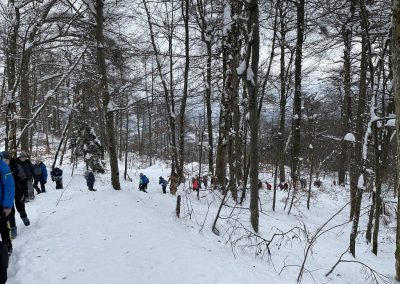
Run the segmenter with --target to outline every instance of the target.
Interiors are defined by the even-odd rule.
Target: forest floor
[[[47,193],[36,196],[35,200],[26,204],[31,225],[26,228],[17,216],[18,236],[13,242],[14,250],[10,260],[9,279],[10,284],[99,283],[175,284],[210,283],[295,283],[310,242],[321,227],[337,212],[343,208],[335,217],[320,230],[321,236],[315,239],[306,259],[302,283],[374,283],[374,278],[381,283],[394,282],[395,217],[386,216],[387,225],[381,222],[378,257],[371,253],[371,245],[365,241],[365,232],[368,216],[369,193],[365,195],[355,260],[348,252],[343,255],[343,260],[356,262],[341,262],[328,277],[324,276],[347,249],[352,224],[348,222],[349,208],[345,205],[349,199],[348,189],[332,186],[329,179],[324,180],[321,189],[312,188],[313,192],[310,211],[306,207],[306,192],[300,191],[289,216],[284,208],[287,192],[278,191],[276,211],[272,211],[272,191],[260,190],[260,234],[254,234],[249,223],[248,199],[241,207],[235,205],[230,197],[216,225],[221,235],[217,237],[211,230],[221,199],[221,193],[203,189],[200,193],[200,200],[184,185],[177,192],[182,195],[182,210],[180,219],[175,217],[176,197],[169,194],[163,194],[158,181],[159,176],[167,177],[169,170],[165,164],[158,164],[149,168],[130,170],[129,175],[133,178],[133,182],[122,181],[122,191],[113,191],[108,174],[98,175],[95,186],[97,192],[88,192],[83,175],[84,169],[80,164],[71,178],[71,167],[64,166],[64,190],[56,190],[51,180],[47,185]],[[148,193],[138,191],[139,172],[146,174],[150,180]],[[263,180],[271,178],[264,175]]]

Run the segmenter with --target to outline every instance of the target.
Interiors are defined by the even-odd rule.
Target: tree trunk
[[[344,97],[342,103],[342,117],[343,139],[345,135],[351,131],[351,122],[352,118],[351,111],[351,58],[352,36],[352,23],[354,15],[355,9],[355,2],[356,1],[352,0],[350,5],[350,15],[349,17],[343,26],[343,33],[344,49],[343,53],[344,85]],[[341,146],[340,163],[339,167],[338,178],[338,185],[345,185],[346,164],[347,148],[347,142],[342,139]],[[353,216],[353,212],[354,208],[351,205],[351,211],[350,215]],[[351,192],[351,198],[354,199],[354,192]]]
[[[117,119],[116,125],[118,125],[119,130],[117,136],[118,138],[119,136],[118,151],[118,157],[119,161],[122,161],[123,141],[122,128],[123,130],[123,116],[122,112],[118,112],[117,117],[118,121]]]
[[[376,200],[375,196],[375,192],[373,192],[372,195],[372,203],[370,207],[369,217],[369,221],[367,227],[366,234],[366,238],[369,243],[373,242],[372,241],[372,234],[373,222],[375,214],[374,212],[375,208],[375,200]]]
[[[209,28],[209,24],[206,18],[206,7],[207,3],[205,3],[201,0],[197,1],[197,10],[200,18],[199,25],[200,25],[202,41],[206,44],[207,56],[206,70],[205,87],[205,100],[207,111],[207,123],[208,145],[208,168],[209,174],[214,175],[214,170],[213,139],[212,114],[211,102],[212,88],[212,55],[213,57],[212,48],[212,36],[211,32]]]
[[[280,1],[280,36],[281,34],[280,43],[281,56],[280,59],[280,87],[281,85],[280,94],[280,109],[279,132],[278,152],[279,178],[281,182],[285,182],[285,157],[284,148],[285,130],[286,108],[286,84],[285,51],[285,47],[286,29],[284,15],[285,15],[283,9],[284,1]]]
[[[153,98],[153,93],[151,93],[151,102],[149,103],[148,116],[148,127],[149,143],[148,148],[149,146],[149,163],[151,167],[153,164],[153,144],[152,146],[153,140],[153,135],[152,128],[153,124],[152,120],[153,106],[154,101]]]
[[[16,133],[17,129],[16,116],[16,107],[15,96],[17,83],[16,72],[17,43],[18,34],[20,25],[20,13],[19,9],[15,4],[15,0],[10,0],[10,4],[12,5],[11,9],[13,9],[13,20],[12,24],[11,33],[7,45],[7,71],[8,91],[7,100],[6,123],[6,127],[5,150],[10,151],[12,156],[17,156]]]
[[[104,28],[104,23],[103,8],[104,4],[103,0],[96,0],[96,30],[97,52],[97,62],[98,72],[100,76],[100,90],[101,96],[103,100],[103,105],[105,116],[106,124],[106,128],[108,143],[108,150],[110,159],[111,179],[112,185],[115,190],[120,190],[119,172],[118,165],[118,158],[116,150],[116,144],[114,127],[114,117],[113,112],[108,109],[109,104],[111,99],[108,87],[107,69],[106,68],[104,45],[105,45],[104,40],[103,32]]]
[[[313,147],[314,146],[310,145],[311,146],[309,150],[310,152],[310,157],[309,155],[310,163],[310,167],[309,172],[310,170],[309,177],[309,185],[307,201],[307,208],[309,211],[310,207],[311,191],[312,185],[312,178],[314,163],[313,161],[314,157],[313,156],[314,152]]]
[[[233,193],[235,199],[237,195],[235,191],[236,183],[234,175],[235,171],[234,160],[239,159],[234,152],[236,149],[234,135],[228,135],[233,125],[233,116],[238,115],[233,108],[233,101],[237,101],[239,84],[239,80],[237,72],[237,67],[239,66],[240,56],[240,51],[241,47],[239,38],[240,34],[240,26],[237,19],[238,19],[241,11],[242,3],[239,1],[226,1],[224,8],[226,13],[230,13],[229,15],[232,20],[232,22],[229,29],[224,30],[223,45],[223,71],[224,76],[223,85],[224,87],[221,102],[220,129],[217,152],[216,171],[218,184],[225,190],[226,182],[226,168],[227,170],[226,160],[227,152],[231,152],[228,156],[228,161],[230,164],[230,189]]]
[[[62,146],[65,139],[67,139],[67,134],[69,130],[70,123],[72,118],[72,116],[71,114],[68,118],[67,124],[65,125],[60,142],[59,143],[55,156],[54,161],[52,165],[52,169],[56,168],[55,167],[56,161],[57,163],[57,158]]]
[[[24,45],[25,50],[23,50],[20,67],[20,116],[21,117],[20,124],[20,129],[23,130],[28,123],[30,118],[31,110],[30,105],[30,101],[31,97],[29,80],[30,72],[29,73],[30,62],[34,46],[34,42],[37,35],[40,30],[40,26],[42,25],[45,20],[51,9],[58,0],[52,0],[49,2],[44,4],[44,7],[42,8],[40,18],[37,22],[33,27],[27,38],[27,41]],[[20,139],[21,150],[28,151],[29,147],[29,131],[22,131]],[[55,112],[54,123],[57,124],[55,128],[58,133],[61,132],[60,125],[58,117],[58,112]],[[56,103],[58,104],[60,100],[56,99]]]
[[[381,207],[382,199],[381,201],[382,179],[381,164],[382,154],[381,156],[382,149],[382,145],[380,141],[382,141],[382,128],[378,128],[378,122],[375,122],[373,127],[374,135],[375,160],[375,201],[374,199],[375,207],[374,217],[375,221],[374,223],[373,238],[373,245],[372,252],[377,256],[378,248],[378,241],[379,227],[381,211]]]
[[[125,134],[125,146],[124,148],[125,152],[124,159],[125,157],[124,166],[124,180],[127,180],[128,161],[128,157],[129,137],[129,112],[127,109],[126,113],[126,117]]]
[[[142,142],[141,136],[140,123],[140,119],[139,108],[136,113],[136,125],[138,138],[137,141],[138,145],[138,149],[139,155],[142,155],[142,149],[141,140]]]
[[[205,92],[207,111],[207,119],[208,141],[208,160],[209,172],[212,176],[214,174],[214,170],[213,163],[214,165],[213,144],[213,136],[212,113],[211,100],[212,90],[212,77],[211,72],[212,72],[211,68],[212,60],[212,47],[211,42],[207,42],[207,84]]]
[[[394,7],[393,12],[393,23],[392,46],[393,74],[394,84],[394,89],[396,117],[400,118],[400,0],[394,0],[393,3]],[[400,214],[397,214],[396,246],[396,250],[395,255],[396,263],[395,267],[396,271],[396,280],[400,282]],[[397,154],[397,173],[399,172],[400,162],[400,119],[397,119],[396,118],[396,122]],[[399,180],[400,176],[398,173],[397,178],[397,212],[400,212],[400,182]]]
[[[28,122],[30,118],[30,102],[31,94],[30,96],[29,77],[29,65],[30,61],[31,53],[30,49],[24,51],[24,56],[22,56],[20,71],[21,72],[20,77],[20,107],[20,118],[21,116],[20,125],[20,129],[22,130]],[[21,134],[21,150],[28,151],[29,145],[29,131],[26,131]],[[46,136],[48,135],[46,130]]]
[[[248,46],[247,54],[249,63],[251,59],[251,66],[247,65],[251,70],[253,74],[253,78],[247,76],[247,87],[249,94],[249,109],[251,125],[250,126],[250,175],[251,197],[250,201],[251,223],[254,231],[258,233],[259,227],[259,212],[258,203],[259,197],[258,178],[259,164],[258,166],[259,156],[258,140],[259,132],[258,103],[258,71],[260,39],[259,34],[259,12],[257,0],[253,0],[248,4],[249,8],[248,33],[252,35],[252,39]],[[250,57],[250,51],[251,53],[251,58]]]
[[[184,78],[184,82],[182,99],[181,99],[179,127],[180,134],[179,141],[179,156],[178,175],[181,181],[183,177],[184,161],[185,134],[185,121],[187,100],[188,96],[189,72],[190,57],[189,48],[190,48],[189,43],[189,0],[182,0],[182,13],[184,22],[185,36],[185,57]]]
[[[301,92],[302,72],[302,51],[304,39],[304,30],[305,24],[304,20],[305,8],[305,0],[299,0],[297,3],[297,31],[295,67],[295,91],[293,101],[293,105],[292,136],[292,149],[291,153],[292,157],[291,170],[291,176],[294,189],[293,192],[293,196],[295,195],[297,186],[297,182],[299,177],[299,163],[301,131],[301,112],[302,96]]]
[[[353,226],[350,237],[350,251],[354,258],[355,256],[355,249],[356,239],[358,232],[358,225],[360,216],[361,202],[363,192],[363,188],[360,188],[358,183],[360,175],[362,174],[362,168],[364,164],[362,152],[362,147],[364,128],[364,123],[366,104],[366,100],[367,84],[366,80],[367,68],[367,42],[365,34],[364,32],[362,35],[362,43],[361,60],[360,75],[359,96],[356,125],[356,135],[355,149],[353,157],[351,172],[351,188],[354,192],[354,198],[351,202],[354,207]]]

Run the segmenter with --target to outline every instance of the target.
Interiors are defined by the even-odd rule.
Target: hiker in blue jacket
[[[9,160],[9,156],[7,152],[2,152],[0,155],[0,217],[0,234],[3,242],[6,246],[9,254],[11,254],[13,250],[10,235],[10,231],[8,223],[8,217],[12,210],[14,203],[14,199],[15,189],[14,180],[12,174],[8,165]],[[5,158],[3,157],[8,156]]]
[[[47,182],[47,175],[48,177],[47,169],[45,165],[40,158],[38,158],[35,160],[34,169],[34,181],[33,186],[37,192],[38,194],[46,192],[45,185]],[[38,183],[40,183],[40,188],[39,190]]]
[[[159,183],[162,187],[163,193],[166,194],[167,181],[161,176],[159,178]]]
[[[147,187],[148,183],[149,183],[149,179],[144,175],[142,174],[144,173],[140,173],[139,190],[141,191],[148,192],[146,191]]]

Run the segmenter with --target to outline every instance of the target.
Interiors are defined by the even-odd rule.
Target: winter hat
[[[4,159],[10,160],[11,158],[10,153],[9,155],[8,151],[2,151],[0,154],[1,158]]]
[[[19,152],[21,153],[17,156],[20,158],[25,158],[23,157],[28,158],[28,156],[26,152]]]
[[[142,177],[143,175],[143,173],[139,173],[141,174],[138,176]]]

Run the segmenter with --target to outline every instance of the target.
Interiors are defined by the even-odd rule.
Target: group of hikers
[[[277,186],[280,190],[282,190],[286,191],[289,189],[289,185],[288,182],[281,181]],[[307,185],[307,180],[304,178],[300,178],[299,181],[301,188],[302,189],[306,189]],[[313,182],[313,186],[317,187],[317,188],[321,187],[322,183],[320,179],[318,179]],[[272,185],[267,181],[265,183],[265,188],[266,186],[267,190],[271,190],[272,189]],[[260,189],[263,188],[263,184],[261,180],[258,181],[258,186]],[[334,185],[336,185],[335,183],[334,181]]]
[[[47,169],[41,158],[36,158],[34,163],[31,162],[26,152],[20,152],[16,158],[11,156],[7,151],[0,152],[0,233],[2,241],[0,243],[0,284],[6,283],[7,277],[8,257],[13,253],[12,239],[16,238],[18,234],[15,217],[15,209],[17,210],[24,225],[29,227],[30,221],[24,204],[35,199],[35,189],[37,194],[45,193],[48,174]],[[62,188],[62,170],[58,168],[54,168],[51,173],[52,180],[56,182],[56,188]]]
[[[208,178],[205,176],[200,178],[196,176],[192,178],[192,190],[197,192],[197,196],[199,199],[199,193],[201,186],[202,182],[206,189],[208,185]],[[149,180],[147,176],[142,173],[140,173],[139,178],[139,190],[147,193],[147,187],[149,183]],[[159,179],[159,185],[161,185],[162,190],[163,194],[167,193],[166,189],[169,182],[170,181],[163,178],[165,177],[160,176]]]

